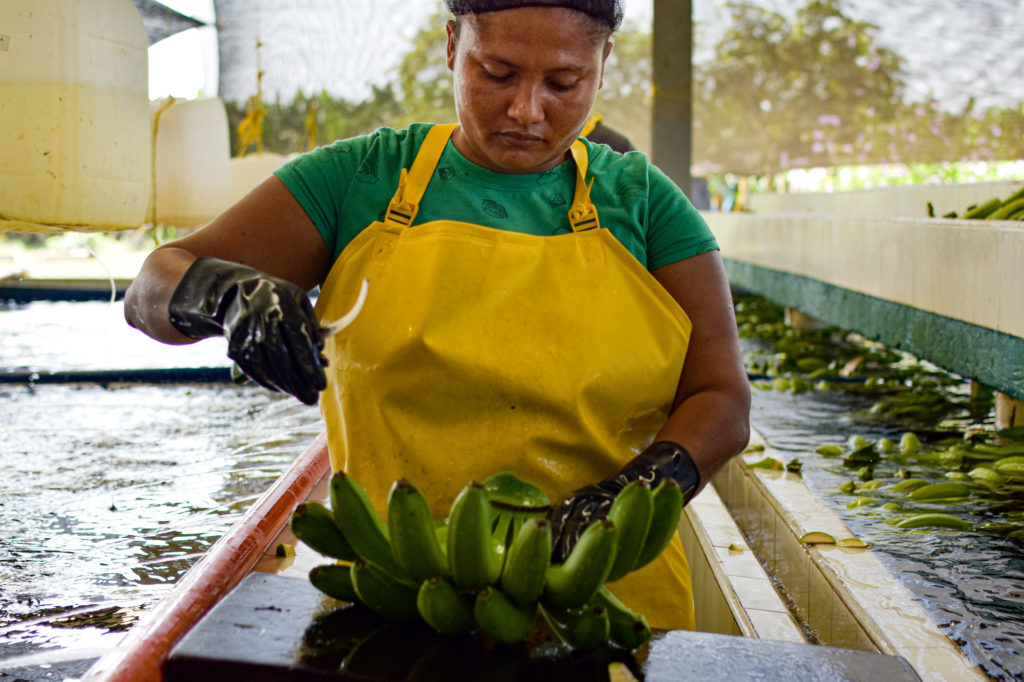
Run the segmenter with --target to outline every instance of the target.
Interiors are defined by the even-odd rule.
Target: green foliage
[[[843,11],[839,0],[812,0],[797,12],[792,23],[780,14],[743,1],[726,4],[732,18],[730,27],[716,47],[711,61],[695,66],[695,162],[706,171],[761,172],[826,163],[843,157],[849,162],[865,161],[874,146],[869,139],[880,122],[893,120],[903,94],[903,58],[876,42],[877,26],[851,19]]]

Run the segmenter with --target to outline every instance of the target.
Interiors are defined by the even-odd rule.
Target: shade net
[[[693,167],[695,172],[769,173],[795,168],[852,164],[1018,159],[1024,155],[1024,54],[1018,39],[1024,29],[1024,4],[1016,0],[933,0],[899,4],[884,0],[811,0],[803,4],[773,0],[694,2]],[[401,0],[215,0],[220,41],[220,95],[228,102],[244,103],[255,94],[281,112],[268,111],[263,142],[281,152],[301,151],[309,142],[306,128],[297,124],[310,99],[321,96],[319,143],[327,142],[332,134],[352,134],[415,120],[449,120],[452,116],[450,74],[444,67],[444,2]],[[596,107],[608,124],[626,134],[641,150],[650,151],[652,0],[630,0]],[[327,120],[345,113],[348,121]]]

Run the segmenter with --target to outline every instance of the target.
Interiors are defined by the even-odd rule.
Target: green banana
[[[592,603],[587,603],[581,607],[563,609],[542,605],[541,611],[552,630],[559,638],[573,649],[583,651],[595,649],[608,641],[610,633],[610,619],[604,606]]]
[[[939,513],[929,513],[914,516],[903,520],[896,524],[897,528],[910,529],[929,527],[940,527],[957,529],[962,530],[969,530],[973,528],[973,523],[955,516]]]
[[[915,490],[928,484],[927,479],[917,478],[906,478],[896,483],[889,488],[890,491],[895,492],[906,492]]]
[[[515,513],[502,513],[498,512],[493,523],[492,538],[492,545],[494,552],[499,556],[499,564],[498,577],[503,572],[507,556],[513,537],[513,530],[515,518]],[[495,583],[500,578],[495,578]],[[492,515],[494,514],[492,506]]]
[[[546,573],[542,599],[546,605],[564,608],[578,607],[589,601],[598,588],[604,584],[615,560],[617,533],[615,525],[606,519],[596,521],[586,528],[569,554],[564,563],[550,565]]]
[[[500,579],[500,589],[514,601],[525,606],[539,599],[543,591],[546,573],[549,566],[552,547],[552,533],[550,524],[545,518],[534,518],[527,521],[516,534],[510,547]]]
[[[356,553],[337,524],[331,511],[319,501],[308,501],[298,505],[292,515],[290,525],[295,536],[320,554],[334,558],[349,561],[357,558]]]
[[[425,622],[440,634],[453,636],[470,632],[475,625],[473,602],[460,594],[452,584],[440,577],[432,577],[423,581],[417,593],[416,604],[418,612]]]
[[[998,198],[993,198],[964,212],[960,217],[962,219],[984,219],[999,208],[1003,202]]]
[[[360,601],[372,610],[380,615],[393,620],[409,620],[420,617],[417,607],[417,590],[397,580],[387,572],[373,563],[360,559],[351,565],[353,587]]]
[[[937,483],[929,484],[916,489],[909,494],[910,499],[921,501],[928,500],[947,499],[968,497],[971,492],[970,487],[965,484],[953,481],[946,481]]]
[[[1008,218],[1019,210],[1024,209],[1024,197],[1009,200],[991,213],[987,215],[987,220],[1004,220]]]
[[[390,490],[388,501],[388,528],[393,558],[401,570],[419,583],[433,576],[448,576],[447,559],[439,542],[427,500],[417,488],[403,478],[395,483]]]
[[[649,624],[643,615],[632,610],[624,604],[605,587],[601,587],[595,595],[594,602],[598,605],[604,607],[607,612],[609,623],[609,638],[617,645],[627,650],[633,650],[650,639],[651,631]]]
[[[334,514],[335,521],[361,559],[375,564],[396,577],[404,577],[403,573],[394,560],[387,525],[380,517],[363,488],[351,477],[342,472],[336,472],[331,477],[329,487],[330,499]]]
[[[309,580],[316,588],[332,597],[343,601],[354,602],[360,601],[353,584],[350,564],[326,564],[313,567],[309,573]]]
[[[482,485],[477,482],[473,482],[461,491],[454,501],[448,519],[447,552],[450,571],[456,586],[462,589],[475,589],[494,584],[500,578],[503,556],[496,553],[492,533],[492,511],[490,502]]]
[[[612,582],[624,577],[632,568],[643,547],[653,517],[653,494],[646,481],[637,480],[630,483],[618,493],[608,512],[608,518],[617,528],[617,546],[614,563],[606,581]]]
[[[637,570],[645,566],[659,556],[669,544],[677,532],[683,506],[683,500],[681,491],[677,483],[671,479],[665,479],[653,492],[653,512],[650,528],[645,539],[644,545],[633,566],[633,570]]]
[[[491,639],[503,644],[514,644],[522,641],[532,629],[535,620],[537,608],[535,603],[525,606],[518,605],[495,587],[485,587],[478,591],[474,604],[474,618],[481,632]]]

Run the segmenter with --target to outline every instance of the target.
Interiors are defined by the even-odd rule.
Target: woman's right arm
[[[322,283],[330,268],[330,252],[322,237],[302,207],[280,179],[273,175],[202,229],[154,250],[146,260],[140,272],[126,292],[125,317],[129,324],[157,340],[173,344],[190,343],[196,339],[182,333],[170,320],[169,305],[172,295],[185,273],[197,258],[208,257],[245,265],[290,282],[307,291]]]

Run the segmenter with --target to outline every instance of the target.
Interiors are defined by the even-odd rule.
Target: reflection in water
[[[966,416],[950,418],[930,432],[920,424],[867,423],[853,418],[869,408],[877,397],[841,391],[814,391],[797,395],[771,390],[753,391],[752,421],[772,446],[791,457],[799,457],[803,463],[802,474],[806,484],[839,513],[856,536],[868,541],[879,557],[919,599],[946,634],[993,678],[1001,680],[1024,679],[1024,549],[991,521],[1011,519],[1016,523],[1006,526],[1020,528],[1024,522],[1024,502],[1018,493],[997,505],[976,496],[965,500],[915,504],[920,511],[950,512],[972,520],[981,528],[973,533],[933,528],[918,532],[898,530],[890,523],[896,515],[909,513],[911,506],[892,513],[875,505],[848,510],[849,495],[840,493],[839,485],[856,477],[856,472],[844,466],[841,459],[827,459],[815,454],[817,446],[844,443],[850,436],[861,435],[871,441],[887,437],[898,441],[905,428],[912,427],[927,444],[952,435],[956,438],[972,421]],[[944,480],[945,468],[913,461],[913,475],[939,481]],[[884,462],[876,466],[876,478],[897,476],[894,464],[890,472]]]
[[[115,645],[141,613],[161,599],[184,572],[239,518],[322,428],[319,412],[290,398],[248,385],[81,385],[0,385],[0,430],[2,434],[0,493],[0,583],[0,671],[22,679],[57,680],[81,675],[104,650]],[[0,311],[0,371],[17,367],[48,370],[224,365],[218,348],[171,348],[152,342],[133,330],[125,330],[120,311],[105,304],[46,304]]]

